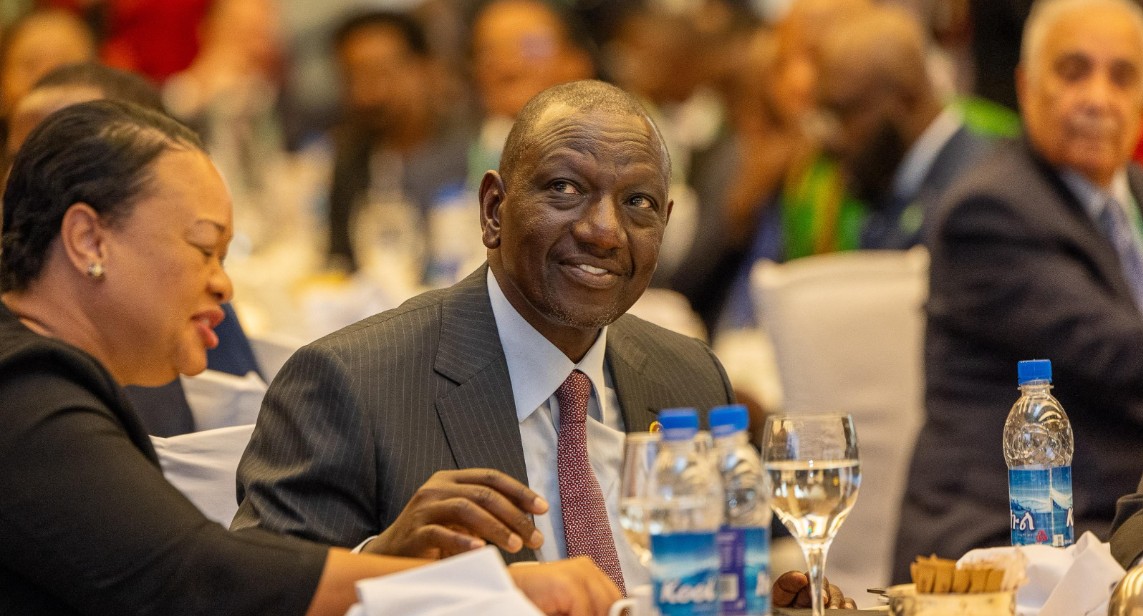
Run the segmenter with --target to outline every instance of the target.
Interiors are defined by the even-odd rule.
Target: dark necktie
[[[586,439],[586,416],[591,387],[590,379],[580,370],[574,370],[556,392],[559,409],[559,429],[557,467],[565,540],[568,557],[588,555],[602,571],[606,573],[625,595],[625,587],[601,489],[589,463]]]
[[[1143,310],[1143,257],[1135,240],[1135,232],[1121,205],[1113,199],[1108,199],[1099,217],[1099,221],[1104,233],[1112,243],[1120,259],[1122,271],[1132,290],[1137,305]]]

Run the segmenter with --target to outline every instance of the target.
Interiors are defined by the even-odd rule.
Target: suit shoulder
[[[654,357],[675,356],[682,358],[690,358],[706,356],[713,357],[708,345],[701,340],[675,332],[630,314],[624,314],[610,327],[614,334],[610,334],[636,343]]]
[[[1005,141],[999,144],[981,158],[980,162],[965,173],[951,187],[951,196],[976,193],[990,193],[1000,195],[1018,195],[1028,182],[1042,177],[1042,172],[1026,146],[1020,142]]]
[[[1010,224],[1015,220],[1021,220],[1025,226],[1035,226],[1035,220],[1048,214],[1046,207],[1065,207],[1059,191],[1049,173],[1033,156],[1026,145],[1020,142],[1005,142],[950,185],[937,211],[935,228],[947,227],[951,218],[959,219],[971,212],[973,217],[986,211],[990,217],[1001,215]]]

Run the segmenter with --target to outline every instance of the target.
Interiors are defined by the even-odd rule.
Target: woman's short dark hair
[[[135,204],[147,193],[152,176],[151,165],[164,151],[181,149],[204,151],[201,142],[191,130],[169,117],[126,102],[99,100],[68,106],[50,115],[33,130],[15,157],[4,194],[2,234],[0,238],[0,292],[25,290],[40,274],[52,243],[59,233],[64,214],[74,203],[87,203],[110,225],[121,224],[130,214]]]

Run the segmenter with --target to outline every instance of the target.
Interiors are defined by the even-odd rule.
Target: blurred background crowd
[[[654,285],[681,294],[698,318],[684,327],[709,335],[754,324],[747,277],[754,260],[783,261],[817,253],[860,248],[905,248],[919,241],[922,214],[894,204],[893,175],[912,142],[947,105],[955,105],[969,130],[986,138],[1018,132],[1011,72],[1017,60],[1020,29],[1030,1],[883,1],[900,11],[871,21],[856,21],[874,0],[326,0],[6,0],[0,6],[0,113],[6,129],[31,86],[56,66],[92,60],[141,75],[158,87],[167,110],[201,132],[235,196],[237,233],[227,265],[237,285],[236,306],[248,331],[278,332],[307,340],[394,304],[426,287],[450,284],[482,260],[474,192],[485,169],[494,168],[513,116],[532,95],[557,82],[593,77],[609,80],[638,95],[658,120],[670,147],[674,169],[674,209]],[[826,66],[830,49],[862,67]]]

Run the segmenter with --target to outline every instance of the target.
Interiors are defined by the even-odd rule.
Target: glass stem
[[[812,604],[812,616],[824,616],[823,591],[825,579],[824,575],[827,546],[817,545],[810,545],[804,548],[804,553],[808,567]]]

